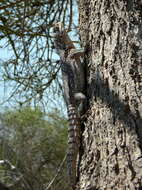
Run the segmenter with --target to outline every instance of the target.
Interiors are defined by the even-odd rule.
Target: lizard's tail
[[[68,107],[69,126],[68,131],[68,150],[67,157],[68,173],[70,181],[71,186],[74,187],[76,183],[76,175],[77,155],[79,151],[80,141],[80,128],[78,115],[75,107],[71,103]]]

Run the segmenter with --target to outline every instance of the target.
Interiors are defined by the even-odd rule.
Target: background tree
[[[89,104],[89,108],[85,125],[85,129],[83,135],[82,149],[83,149],[80,167],[80,178],[78,183],[79,189],[87,189],[92,190],[99,189],[104,190],[117,189],[129,189],[133,190],[142,188],[142,141],[142,132],[141,128],[142,118],[142,93],[141,89],[142,79],[142,67],[141,63],[142,57],[142,23],[142,6],[141,1],[130,1],[126,0],[118,1],[117,0],[111,1],[107,0],[103,1],[95,0],[79,0],[80,27],[81,39],[86,50],[85,60],[88,67],[87,74],[88,83],[87,84],[87,96]]]
[[[12,189],[17,190],[32,190],[30,189],[39,190],[45,190],[54,177],[56,176],[52,185],[51,189],[65,189],[69,188],[67,180],[65,158],[63,163],[63,158],[65,157],[66,151],[67,139],[66,141],[67,133],[67,123],[66,119],[61,116],[59,112],[55,112],[48,114],[45,118],[45,114],[38,109],[31,109],[30,107],[27,107],[13,111],[8,111],[3,114],[2,124],[5,126],[4,131],[9,131],[9,133],[5,133],[5,136],[1,140],[0,147],[0,177],[1,181]],[[59,167],[62,167],[58,176],[55,175],[59,171]],[[60,166],[61,162],[62,166]]]
[[[51,98],[54,102],[55,96],[60,97],[62,90],[59,70],[60,66],[57,61],[58,57],[54,54],[53,45],[52,27],[55,22],[62,21],[67,29],[76,28],[75,20],[73,24],[73,18],[76,11],[76,7],[72,8],[77,3],[72,0],[66,0],[62,1],[54,0],[32,0],[28,1],[24,0],[19,1],[11,0],[6,1],[4,0],[0,2],[0,30],[1,50],[7,49],[9,54],[8,56],[3,58],[1,53],[0,65],[1,64],[1,80],[4,84],[5,91],[7,90],[10,95],[4,102],[12,104],[16,102],[22,108],[23,104],[32,105],[42,104],[42,110],[44,109],[44,105],[46,105],[45,109],[48,110],[49,104],[51,107]],[[42,189],[48,186],[48,182],[50,182],[57,170],[59,163],[55,162],[54,157],[49,169],[43,164],[41,173],[45,172],[44,176],[36,176],[35,169],[42,161],[40,160],[40,156],[36,157],[40,152],[39,148],[43,149],[47,155],[53,155],[46,150],[48,143],[43,141],[43,145],[37,146],[35,141],[39,141],[38,143],[47,135],[43,129],[44,132],[38,131],[41,127],[39,122],[33,117],[31,118],[31,122],[25,125],[27,118],[32,115],[26,110],[28,115],[26,117],[24,122],[23,118],[24,115],[21,109],[23,115],[19,117],[18,113],[16,111],[16,116],[7,112],[1,116],[9,120],[5,125],[4,131],[6,138],[2,140],[1,149],[2,147],[2,159],[8,159],[10,168],[11,163],[18,169],[18,181],[20,181],[19,186],[16,184],[15,188],[24,189],[34,188],[35,189],[39,187]],[[13,179],[8,173],[13,171],[4,165],[1,170],[4,171],[11,170],[2,177],[2,182],[13,185]],[[59,179],[55,180],[60,182],[56,183],[51,188],[63,189],[67,187],[67,182],[62,186]],[[47,131],[53,135],[53,140],[58,133],[64,142],[64,137],[58,128],[54,133]],[[62,142],[57,142],[58,150],[54,147],[57,152],[61,154],[62,150]],[[52,146],[56,143],[50,139],[51,143],[48,145],[52,150]],[[37,134],[37,133],[41,133],[41,139]],[[24,175],[21,182],[19,178]],[[33,130],[33,124],[37,125]],[[33,152],[33,146],[36,146],[34,150],[36,152]],[[63,101],[61,98],[60,107]],[[58,125],[63,125],[59,121]],[[46,122],[46,127],[50,128]],[[5,180],[5,175],[9,179]],[[62,180],[67,180],[63,176]],[[42,178],[39,182],[37,179]],[[47,137],[44,141],[48,141]],[[46,179],[46,184],[43,180]],[[60,148],[58,146],[61,143]],[[6,118],[11,116],[11,118]]]

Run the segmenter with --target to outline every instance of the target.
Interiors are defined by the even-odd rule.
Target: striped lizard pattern
[[[67,107],[69,123],[68,132],[68,144],[67,159],[68,173],[70,181],[70,185],[72,186],[72,189],[74,189],[76,183],[77,171],[76,172],[77,164],[77,157],[79,152],[80,142],[80,118],[78,109],[80,105],[84,100],[85,99],[85,95],[83,94],[84,86],[84,69],[80,58],[83,54],[83,52],[79,51],[77,51],[73,43],[68,35],[66,30],[63,27],[62,23],[56,23],[53,28],[54,36],[54,45],[58,55],[59,55],[60,59],[61,68],[62,74],[63,87],[64,93],[64,97]]]
[[[78,115],[74,106],[70,104],[68,107],[69,126],[68,131],[68,152],[67,154],[68,174],[70,178],[70,183],[72,187],[75,185],[76,179],[76,166],[77,156],[79,151],[80,143],[80,130],[79,126],[80,126]]]

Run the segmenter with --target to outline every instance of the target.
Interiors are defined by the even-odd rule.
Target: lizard
[[[85,79],[83,63],[81,61],[81,57],[83,56],[84,52],[80,51],[77,50],[73,42],[70,38],[62,23],[58,22],[60,23],[55,23],[53,27],[54,39],[54,44],[56,51],[60,58],[60,60],[62,75],[63,84],[64,98],[67,106],[68,118],[69,122],[68,133],[68,144],[67,159],[68,173],[71,187],[74,189],[76,183],[77,175],[77,157],[79,152],[80,142],[80,122],[79,107],[84,101],[86,97],[85,96],[83,92],[84,92],[85,84]]]

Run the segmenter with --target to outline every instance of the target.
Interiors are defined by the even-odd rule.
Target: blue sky
[[[7,99],[10,95],[11,94],[12,86],[10,88],[10,85],[4,85],[4,82],[2,82],[2,76],[0,75],[1,78],[0,83],[0,103],[1,108],[5,106],[12,107],[13,105],[12,101],[9,101],[9,103],[5,103],[4,105],[1,105],[1,103]],[[4,44],[4,41],[2,40],[1,39],[0,44],[0,62],[8,60],[11,56],[12,58],[12,52],[8,49],[10,48],[4,47],[6,48],[1,48]],[[50,100],[50,105],[52,108],[57,107],[61,109],[62,110],[65,106],[64,102],[63,104],[63,99],[61,99],[59,100],[59,96],[57,95],[55,95],[55,99],[54,103],[51,101]],[[77,5],[75,5],[74,8],[74,14],[76,15],[73,15],[73,19],[75,23],[78,23],[78,16]],[[73,40],[79,40],[74,36],[72,34],[72,32],[70,32],[69,35],[71,35]],[[57,58],[56,54],[55,56],[54,54],[54,58]],[[2,70],[2,65],[1,68]],[[52,96],[51,94],[50,96]],[[59,101],[57,101],[58,99]],[[53,104],[55,103],[55,105]]]
[[[3,111],[1,110],[9,108],[13,108],[16,106],[14,105],[12,100],[11,98],[8,102],[6,101],[10,96],[13,90],[13,86],[12,85],[10,86],[11,83],[4,83],[2,77],[2,64],[1,67],[1,72],[0,79],[1,77],[0,84],[0,111]],[[47,106],[48,107],[48,111],[52,111],[52,109],[59,108],[57,109],[61,110],[65,109],[65,105],[62,98],[55,94],[54,93],[54,97],[51,92],[49,95],[51,97]],[[13,55],[12,51],[10,51],[8,47],[2,48],[3,44],[4,46],[4,41],[1,40],[0,45],[0,64],[4,61],[5,61],[13,57]],[[53,59],[59,59],[56,54],[52,56],[55,58]],[[2,103],[5,102],[4,104]],[[66,112],[65,110],[64,112]]]
[[[1,71],[0,78],[0,106],[2,106],[1,103],[6,100],[6,99],[9,95],[9,91],[10,92],[6,87],[3,81],[2,74],[2,64],[1,67],[0,73]],[[1,40],[0,43],[0,64],[3,62],[1,61],[5,61],[10,58],[12,54],[8,49],[7,47],[3,48],[2,47],[4,44],[5,43],[4,40]]]

